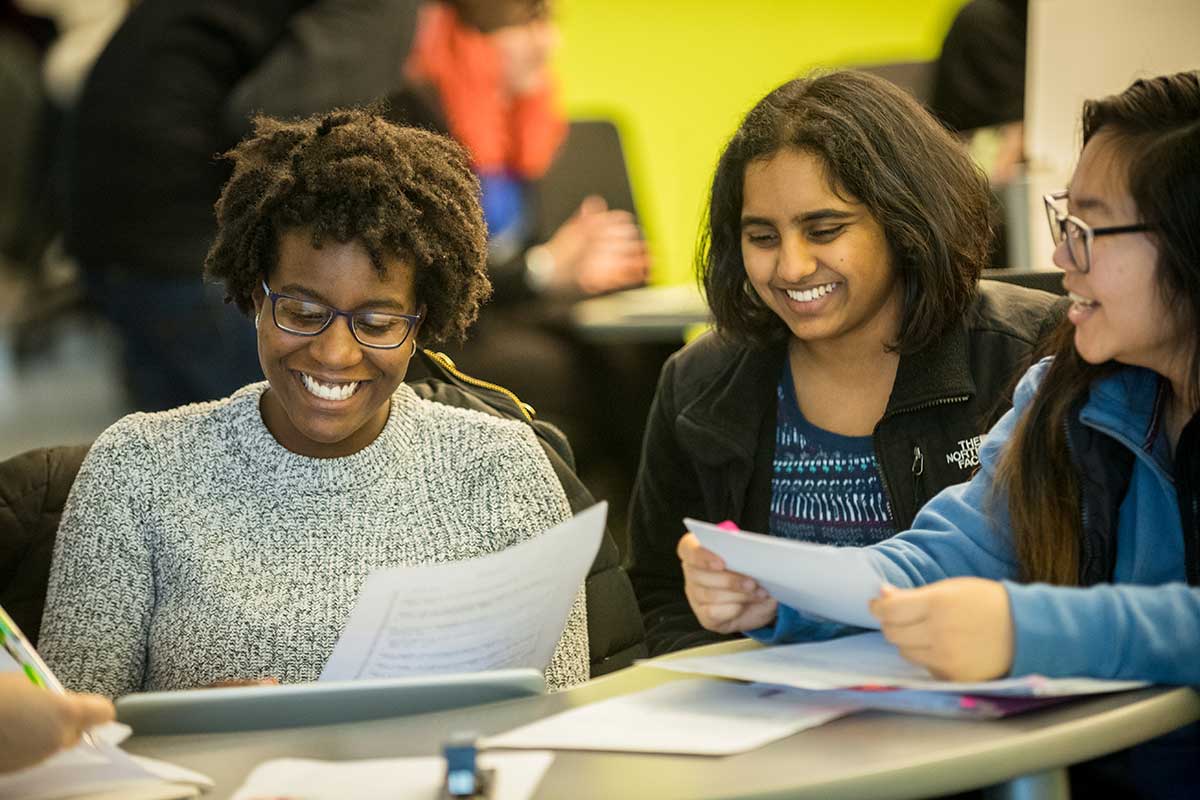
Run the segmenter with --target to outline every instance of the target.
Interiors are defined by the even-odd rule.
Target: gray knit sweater
[[[420,399],[404,384],[394,395],[387,425],[374,443],[347,458],[313,459],[283,449],[264,425],[258,406],[267,383],[246,386],[228,399],[152,414],[133,414],[117,422],[96,440],[73,485],[59,528],[39,646],[49,665],[69,688],[117,696],[130,692],[195,687],[223,680],[272,676],[285,683],[316,680],[345,624],[366,575],[379,568],[453,561],[502,550],[571,516],[568,502],[549,462],[527,424]],[[546,676],[551,689],[572,685],[588,679],[589,652],[582,587]]]

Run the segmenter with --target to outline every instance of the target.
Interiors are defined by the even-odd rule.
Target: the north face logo
[[[969,439],[959,440],[958,445],[959,449],[955,452],[947,453],[946,458],[948,464],[954,463],[962,470],[979,467],[979,450],[984,438],[983,434]]]

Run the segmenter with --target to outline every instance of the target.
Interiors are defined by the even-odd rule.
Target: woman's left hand
[[[1007,592],[1000,582],[977,578],[952,578],[914,589],[900,589],[885,585],[879,597],[870,601],[870,612],[880,621],[883,635],[910,661],[925,667],[939,679],[958,681],[986,681],[1006,675],[1011,668],[1013,656],[1013,628]]]

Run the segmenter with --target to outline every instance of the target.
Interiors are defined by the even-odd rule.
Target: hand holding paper
[[[387,569],[372,573],[364,583],[356,607],[321,675],[321,680],[347,680],[530,667],[545,671],[583,581],[600,545],[608,507],[603,501],[543,533],[497,553],[452,563]]]
[[[777,602],[749,577],[727,570],[721,558],[703,547],[695,534],[689,533],[680,538],[677,549],[685,579],[685,593],[692,609],[702,626],[717,633],[733,633],[746,631],[769,624],[777,614]]]
[[[0,750],[0,774],[37,763],[61,749],[76,745],[84,731],[113,719],[113,704],[104,697],[53,692],[30,682],[22,672],[0,673],[0,740],[5,744]]]
[[[719,555],[728,569],[754,579],[771,597],[804,613],[837,622],[873,629],[881,627],[868,608],[870,601],[879,594],[883,581],[864,550],[857,548],[838,548],[795,541],[749,532],[732,532],[718,526],[688,518],[683,522],[705,548]]]
[[[132,757],[117,747],[130,733],[129,727],[111,721],[114,706],[105,698],[66,692],[8,615],[0,607],[0,745],[0,798],[21,798],[25,800],[53,800],[101,795],[108,797],[173,798],[193,797],[213,783],[206,776],[162,762]],[[88,743],[69,747],[89,728]]]
[[[908,661],[925,667],[938,678],[960,681],[983,681],[1006,675],[1012,666],[1014,632],[1007,591],[1001,582],[970,577],[948,579],[913,589],[899,589],[885,585],[882,595],[870,603],[871,612],[880,621],[883,634]]]

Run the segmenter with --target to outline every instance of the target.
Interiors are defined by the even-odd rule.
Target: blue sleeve
[[[1012,675],[1040,674],[1050,677],[1086,675],[1093,678],[1144,680],[1163,684],[1200,685],[1200,591],[1181,583],[1147,586],[1126,584],[1093,586],[1084,588],[1036,584],[1020,585],[1006,581],[1015,635]]]

